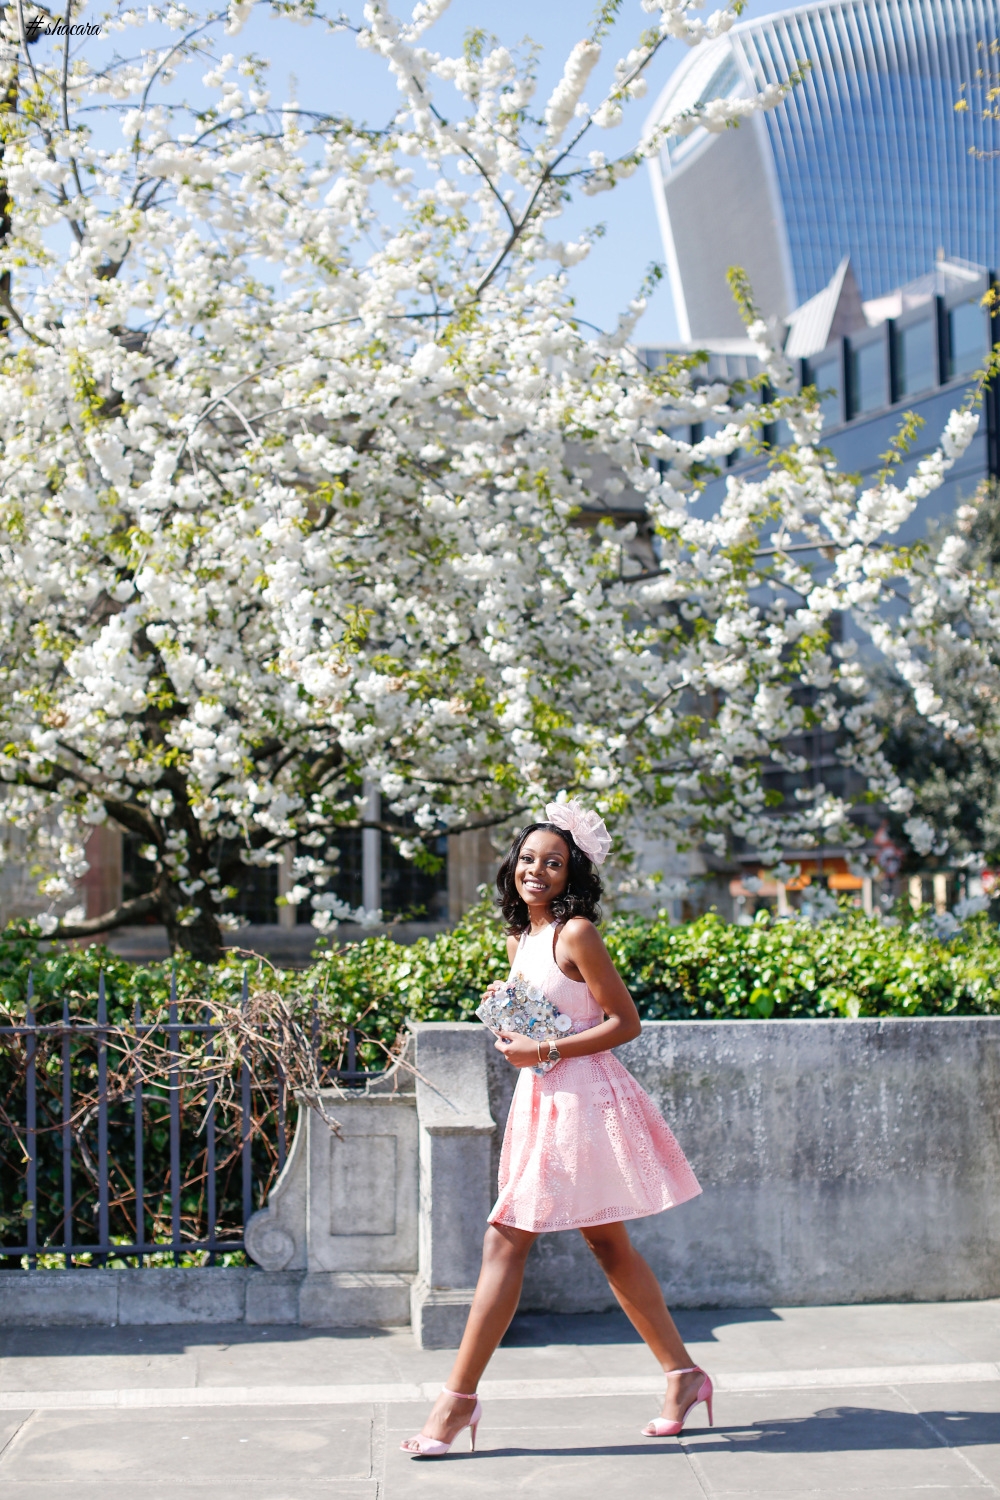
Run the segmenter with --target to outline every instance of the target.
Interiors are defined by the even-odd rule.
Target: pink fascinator
[[[545,820],[570,833],[579,849],[596,865],[602,865],[611,847],[612,840],[604,822],[597,812],[584,808],[577,800],[547,804]]]

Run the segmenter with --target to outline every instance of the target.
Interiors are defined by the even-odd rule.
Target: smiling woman
[[[497,1201],[489,1217],[480,1276],[462,1342],[450,1379],[421,1433],[401,1445],[414,1456],[442,1456],[467,1424],[474,1434],[482,1413],[475,1389],[518,1304],[526,1259],[539,1233],[578,1228],[607,1276],[615,1296],[663,1369],[668,1384],[663,1413],[642,1431],[651,1438],[678,1434],[691,1407],[705,1400],[711,1421],[712,1382],[693,1365],[668,1311],[654,1273],[630,1243],[624,1221],[655,1214],[695,1197],[701,1190],[684,1154],[655,1104],[610,1050],[639,1036],[641,1025],[636,1008],[597,931],[601,882],[597,870],[612,845],[602,820],[573,801],[549,804],[546,822],[532,824],[518,833],[497,875],[499,902],[507,927],[511,975],[542,995],[570,1025],[555,1041],[500,1035],[495,1045],[519,1072],[503,1142]],[[496,980],[487,990],[488,997],[506,985]]]
[[[496,874],[502,915],[509,932],[519,934],[529,929],[531,921],[529,905],[544,895],[549,899],[554,920],[563,922],[578,916],[596,924],[600,919],[601,881],[591,861],[573,841],[568,849],[565,837],[553,823],[529,824],[514,842]]]

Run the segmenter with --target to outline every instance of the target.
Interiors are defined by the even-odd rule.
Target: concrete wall
[[[621,1056],[666,1114],[705,1191],[682,1207],[630,1225],[674,1306],[741,1306],[1000,1297],[1000,1017],[913,1020],[650,1023]],[[328,1100],[342,1127],[336,1138],[316,1115],[304,1109],[284,1174],[247,1230],[248,1249],[263,1269],[0,1272],[0,1324],[272,1321],[345,1327],[408,1321],[426,1348],[456,1344],[471,1298],[514,1075],[479,1024],[434,1023],[415,1026],[406,1060],[364,1096]],[[579,1233],[542,1235],[529,1260],[522,1309],[589,1312],[615,1304]]]
[[[406,1325],[409,1321],[412,1276],[388,1273],[308,1273],[302,1270],[268,1272],[255,1268],[222,1267],[136,1270],[0,1271],[0,1327],[231,1324],[356,1327]]]
[[[702,1197],[630,1228],[675,1306],[737,1306],[979,1298],[1000,1296],[1000,1017],[905,1020],[647,1023],[642,1036],[619,1055],[661,1107],[700,1179]],[[522,1307],[566,1311],[591,1310],[614,1305],[605,1282],[578,1233],[543,1235],[529,1263]],[[503,1122],[514,1080],[508,1065],[492,1050],[488,1066],[492,1113]]]

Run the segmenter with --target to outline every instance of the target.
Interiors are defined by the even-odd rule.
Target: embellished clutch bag
[[[540,990],[519,975],[512,978],[504,987],[482,1002],[475,1013],[496,1036],[524,1035],[536,1042],[560,1038],[570,1032],[573,1024],[570,1017],[558,1011]],[[558,1064],[546,1061],[533,1067],[532,1072],[543,1076]]]

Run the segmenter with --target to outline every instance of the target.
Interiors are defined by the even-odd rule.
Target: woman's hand
[[[482,998],[485,1001],[489,1000],[492,996],[506,987],[506,981],[498,980],[490,983],[483,993]]]
[[[538,1065],[539,1060],[538,1051],[538,1043],[525,1036],[518,1035],[511,1037],[500,1036],[495,1044],[496,1049],[501,1051],[511,1065],[517,1068],[521,1068]]]

